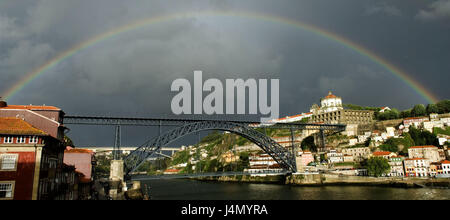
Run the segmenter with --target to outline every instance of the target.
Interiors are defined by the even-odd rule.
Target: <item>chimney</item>
[[[0,97],[0,108],[7,107],[7,102],[2,99],[2,97]]]

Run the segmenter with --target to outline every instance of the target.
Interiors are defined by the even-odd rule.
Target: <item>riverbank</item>
[[[230,182],[253,183],[264,183],[300,186],[342,186],[346,185],[351,186],[378,186],[404,188],[426,188],[424,187],[443,188],[450,189],[450,178],[442,179],[433,179],[411,178],[403,178],[381,177],[377,178],[373,177],[349,176],[330,174],[293,174],[291,175],[270,175],[262,176],[241,175],[233,176],[207,177],[195,178],[196,180],[205,181]]]

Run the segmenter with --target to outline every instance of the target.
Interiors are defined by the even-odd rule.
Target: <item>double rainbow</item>
[[[294,20],[273,15],[250,12],[203,11],[205,12],[179,13],[153,17],[141,20],[119,27],[98,35],[78,44],[54,57],[49,61],[28,73],[3,94],[6,101],[16,94],[38,77],[61,62],[69,58],[78,52],[91,46],[111,38],[119,34],[137,29],[149,25],[177,19],[192,18],[208,16],[217,17],[234,17],[247,18],[276,23],[291,26],[306,31],[311,32],[324,38],[333,41],[350,49],[378,64],[383,67],[409,86],[418,94],[430,103],[434,103],[438,102],[438,98],[429,91],[422,85],[407,74],[384,59],[360,45],[331,32],[309,24]]]

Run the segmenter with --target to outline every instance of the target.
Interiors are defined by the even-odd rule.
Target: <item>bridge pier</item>
[[[113,200],[122,200],[125,198],[124,197],[123,193],[127,191],[126,182],[125,184],[124,177],[124,161],[122,160],[113,160],[111,161],[110,174],[110,181],[109,179],[110,185],[110,189],[109,194]]]

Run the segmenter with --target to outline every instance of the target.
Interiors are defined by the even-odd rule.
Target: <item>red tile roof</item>
[[[445,160],[440,163],[444,164],[450,164],[450,161],[446,160]]]
[[[379,152],[374,152],[373,155],[376,156],[386,156],[392,154],[392,152],[382,151],[377,151]]]
[[[426,117],[407,117],[409,118],[405,118],[404,120],[408,120],[421,119],[429,119]]]
[[[33,127],[33,126],[21,119],[16,118],[2,117],[4,118],[0,118],[0,134],[7,135],[29,135],[44,136],[48,135],[48,134],[41,130]]]
[[[1,109],[18,109],[35,110],[47,110],[60,111],[61,109],[56,107],[50,106],[43,106],[25,105],[7,105],[9,106],[0,108]]]
[[[177,173],[182,170],[179,169],[167,169],[163,172],[177,172]]]
[[[323,98],[326,99],[333,98],[337,98],[337,96],[333,95],[331,92],[331,90],[328,95],[325,97]]]
[[[438,147],[431,145],[427,145],[429,146],[416,146],[410,147],[410,149],[414,149],[427,148],[436,148]]]
[[[73,148],[71,149],[67,149],[63,152],[66,153],[88,153],[92,154],[93,152],[92,150],[84,149],[77,148]]]

